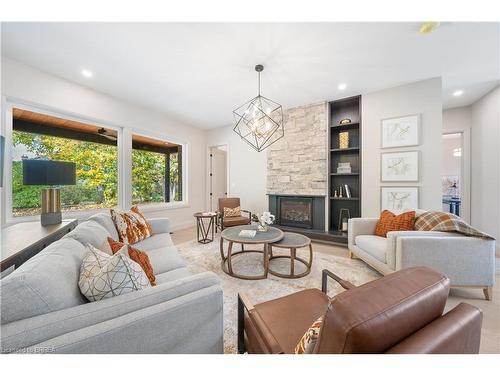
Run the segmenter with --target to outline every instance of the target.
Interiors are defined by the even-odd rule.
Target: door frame
[[[471,187],[470,183],[471,163],[471,142],[470,129],[448,129],[441,135],[458,134],[462,134],[462,146],[461,169],[461,195],[460,193],[461,201],[461,216],[466,222],[471,223]]]
[[[226,188],[227,196],[230,196],[230,147],[228,143],[218,143],[216,144],[211,144],[207,145],[206,154],[206,182],[207,180],[206,187],[206,210],[211,211],[216,211],[218,207],[211,207],[211,198],[210,194],[211,190],[211,178],[210,174],[211,168],[211,159],[210,154],[212,148],[219,147],[223,146],[226,147]]]

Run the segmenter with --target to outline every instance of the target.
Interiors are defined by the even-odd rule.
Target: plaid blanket
[[[475,229],[468,224],[461,218],[453,214],[439,211],[427,211],[416,218],[414,229],[422,231],[431,231],[454,232],[462,234],[466,236],[478,237],[481,238],[495,240],[495,239],[487,234]]]

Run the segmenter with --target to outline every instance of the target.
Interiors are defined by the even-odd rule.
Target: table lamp
[[[51,187],[42,189],[41,194],[42,204],[41,223],[43,226],[61,223],[62,219],[60,193],[59,185],[76,185],[76,164],[71,162],[57,161],[42,159],[25,159],[23,162],[23,185],[43,185]]]

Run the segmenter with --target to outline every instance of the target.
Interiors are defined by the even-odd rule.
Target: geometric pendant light
[[[282,106],[279,104],[265,97],[260,95],[260,74],[264,68],[262,65],[256,65],[255,69],[258,73],[258,95],[233,111],[234,118],[236,123],[233,130],[247,143],[259,152],[271,145],[284,136],[283,117]]]

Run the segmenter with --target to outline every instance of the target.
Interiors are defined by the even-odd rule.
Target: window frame
[[[152,212],[167,209],[173,209],[185,207],[189,207],[188,201],[187,176],[187,168],[188,160],[187,155],[188,143],[174,137],[162,136],[157,133],[135,128],[132,127],[130,135],[130,147],[128,150],[130,153],[130,165],[132,165],[132,136],[135,134],[141,136],[150,138],[179,145],[182,149],[181,156],[182,199],[181,201],[167,202],[157,202],[141,204],[138,205],[142,212]],[[132,205],[132,168],[130,168],[130,205]]]
[[[144,212],[150,212],[189,207],[188,200],[188,142],[172,137],[130,127],[122,126],[90,117],[69,113],[55,108],[51,108],[43,105],[30,103],[2,96],[2,133],[5,137],[4,182],[1,197],[1,228],[20,222],[35,221],[39,220],[39,215],[15,217],[12,214],[12,159],[13,109],[17,108],[69,120],[77,121],[117,131],[118,167],[118,203],[116,208],[123,210],[129,209],[132,204],[132,133],[178,144],[182,147],[182,186],[183,192],[182,201],[152,203],[143,205],[139,205]],[[93,209],[63,213],[63,219],[85,219],[94,214],[105,211],[107,209]]]

